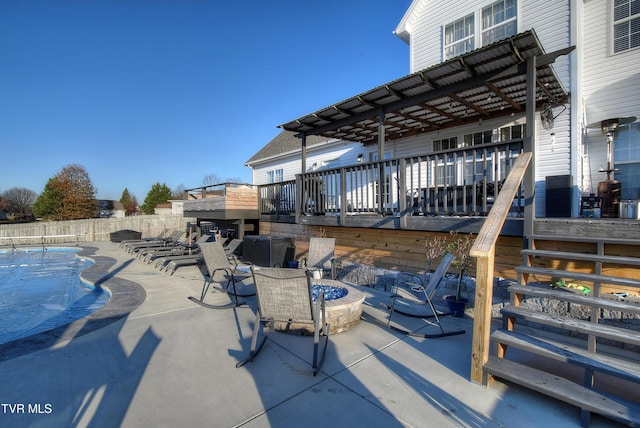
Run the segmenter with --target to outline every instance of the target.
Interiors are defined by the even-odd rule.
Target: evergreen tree
[[[171,198],[172,192],[166,184],[162,184],[158,183],[154,184],[151,189],[148,193],[141,208],[145,214],[153,214],[155,208],[157,204],[163,203],[167,203]]]
[[[36,199],[33,205],[33,212],[35,216],[44,218],[45,219],[54,219],[55,212],[62,203],[62,197],[56,185],[54,178],[50,178],[46,184],[44,190]]]
[[[48,181],[43,192],[35,201],[33,210],[36,215],[54,220],[70,220],[92,218],[97,215],[98,205],[95,196],[96,191],[85,168],[76,164],[71,164],[66,166],[58,173]]]
[[[128,188],[125,188],[120,199],[125,211],[125,216],[131,216],[137,212],[137,199],[129,193]]]

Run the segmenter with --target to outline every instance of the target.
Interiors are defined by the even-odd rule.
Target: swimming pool
[[[50,248],[45,251],[37,249],[10,251],[0,251],[0,345],[59,327],[91,314],[104,306],[109,301],[109,294],[105,290],[87,285],[80,280],[80,273],[92,264],[90,260],[76,256],[79,249],[69,248]]]

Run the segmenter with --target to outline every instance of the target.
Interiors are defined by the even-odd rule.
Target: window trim
[[[500,0],[491,0],[482,6],[473,8],[470,12],[465,14],[461,17],[447,22],[441,25],[441,57],[443,62],[459,56],[463,54],[447,57],[446,52],[447,48],[461,42],[461,41],[470,39],[474,42],[472,50],[485,46],[483,43],[483,35],[486,31],[506,25],[511,22],[515,22],[515,31],[514,35],[518,33],[521,20],[520,17],[520,0],[515,0],[516,11],[515,16],[504,21],[497,25],[484,29],[482,27],[482,11],[486,8],[493,5]],[[473,16],[474,30],[472,35],[456,41],[450,44],[446,44],[446,28],[470,16]]]
[[[621,19],[616,21],[615,16],[615,0],[611,0],[609,3],[610,21],[609,29],[610,39],[610,51],[611,55],[617,55],[632,51],[640,48],[640,44],[637,46],[629,47],[623,50],[616,51],[616,39],[615,34],[616,26],[621,24],[628,23],[635,20],[640,20],[640,13],[633,14]]]
[[[464,42],[465,43],[470,40],[472,44],[472,48],[471,50],[475,49],[476,43],[477,23],[476,12],[472,12],[462,17],[447,23],[443,25],[443,37],[442,56],[444,60],[454,58],[463,55],[461,54],[455,54],[451,57],[447,57],[447,49],[460,44]],[[456,40],[451,43],[447,44],[446,35],[447,37],[447,27],[451,26],[455,26],[456,22],[464,21],[466,27],[466,20],[470,17],[473,24],[473,32],[469,35],[462,38]],[[467,53],[469,51],[465,51],[464,53]],[[455,34],[455,28],[454,31]]]
[[[459,148],[458,137],[457,135],[455,136],[448,137],[432,140],[432,152],[438,152],[448,150],[455,149]]]
[[[276,169],[271,169],[266,171],[267,184],[268,183],[276,183],[283,182],[284,180],[284,168],[278,168]],[[278,182],[278,178],[280,179]]]
[[[484,43],[484,34],[495,29],[506,26],[515,21],[516,28],[515,35],[518,31],[518,23],[519,19],[518,15],[519,9],[518,1],[514,0],[516,9],[515,16],[506,19],[502,21],[498,24],[494,24],[487,28],[483,28],[484,23],[483,16],[482,16],[485,9],[489,7],[493,7],[496,3],[502,2],[504,3],[508,0],[494,0],[489,4],[485,6],[480,8],[479,21],[480,19],[480,46],[486,46]],[[487,45],[495,42],[495,40],[490,43],[487,43]]]

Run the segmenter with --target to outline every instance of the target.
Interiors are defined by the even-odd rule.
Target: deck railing
[[[486,215],[494,202],[517,156],[523,152],[523,139],[518,139],[479,146],[439,151],[430,154],[390,159],[298,174],[295,181],[266,184],[259,186],[259,209],[261,214],[275,216],[314,215],[354,215],[375,213],[385,215]],[[518,196],[510,209],[510,216],[519,217],[523,216],[522,198]]]
[[[226,196],[231,192],[238,189],[254,188],[254,185],[248,183],[230,182],[225,182],[221,183],[213,184],[183,190],[183,200],[193,200],[209,198],[213,197]]]
[[[239,183],[225,182],[184,190],[183,197],[184,211],[201,211],[243,209],[250,209],[257,210],[258,206],[258,199],[256,190],[254,185],[245,183]]]
[[[476,281],[471,370],[470,377],[472,381],[486,385],[484,366],[488,360],[489,354],[491,327],[495,248],[498,237],[515,198],[521,188],[525,173],[532,159],[532,153],[528,152],[519,155],[504,184],[503,188],[477,236],[470,252],[471,256],[476,258]]]
[[[290,181],[275,183],[259,186],[258,191],[259,209],[260,213],[275,215],[276,217],[285,216],[290,216],[295,215],[296,203],[296,180],[290,180]]]

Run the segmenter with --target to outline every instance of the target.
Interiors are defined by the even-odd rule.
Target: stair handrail
[[[495,245],[515,197],[519,189],[532,158],[532,152],[526,152],[518,155],[494,203],[477,236],[470,252],[471,256],[476,258],[476,281],[474,319],[471,360],[471,381],[487,385],[487,379],[484,373],[484,366],[488,360],[489,356],[492,310],[493,278],[494,272]]]

